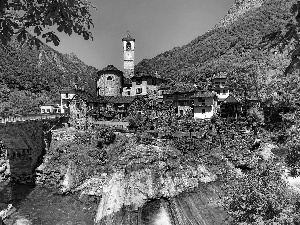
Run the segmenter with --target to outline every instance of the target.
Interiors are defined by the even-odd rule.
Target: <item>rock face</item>
[[[224,222],[225,216],[224,212],[214,204],[214,200],[210,197],[215,195],[216,187],[212,184],[202,184],[193,192],[182,194],[176,197],[168,198],[149,199],[142,207],[135,209],[129,206],[124,206],[117,212],[106,216],[100,220],[96,219],[95,224],[102,225],[108,225],[118,224],[123,225],[130,224],[137,225],[141,224],[146,225],[180,225],[197,224],[202,225],[209,224],[213,224],[217,225],[222,224],[227,224]]]
[[[82,202],[95,198],[99,204],[95,212],[94,224],[100,225],[109,224],[180,224],[193,224],[187,221],[193,221],[194,224],[225,224],[221,221],[225,218],[224,212],[218,208],[217,199],[218,187],[215,183],[218,171],[207,166],[191,154],[184,155],[179,151],[171,146],[160,142],[154,142],[150,144],[143,144],[135,140],[135,137],[119,136],[115,142],[106,148],[108,160],[99,171],[100,165],[92,170],[85,168],[91,172],[85,175],[83,180],[79,170],[82,169],[84,154],[79,158],[73,157],[77,147],[83,148],[86,155],[90,154],[88,147],[74,145],[74,149],[65,148],[63,143],[77,142],[74,136],[75,130],[66,130],[64,131],[55,131],[53,135],[52,146],[46,156],[44,164],[38,168],[41,172],[39,182],[49,184],[53,183],[54,188],[64,192],[77,193]],[[62,159],[62,155],[67,156],[68,163],[57,163]],[[94,172],[97,168],[99,172]]]
[[[239,18],[244,14],[250,10],[254,10],[256,8],[260,7],[264,1],[265,0],[235,0],[235,2],[233,6],[230,9],[227,14],[215,27],[215,28],[220,27],[225,27],[229,25],[235,21]]]
[[[102,219],[109,222],[114,216],[117,213],[124,208],[129,208],[132,210],[138,210],[147,202],[152,199],[161,199],[159,198],[171,199],[184,192],[193,190],[198,187],[198,182],[212,182],[216,177],[209,172],[204,166],[199,166],[196,168],[191,167],[183,170],[182,173],[175,175],[167,172],[164,176],[154,177],[158,175],[150,169],[143,169],[126,174],[120,171],[115,173],[104,183],[102,191],[102,198],[96,214],[95,223],[98,224],[102,224]],[[173,204],[177,204],[175,200]]]

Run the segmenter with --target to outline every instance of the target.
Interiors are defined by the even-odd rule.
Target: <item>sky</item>
[[[122,38],[126,36],[128,30],[132,37],[136,39],[135,48],[135,64],[146,58],[152,58],[159,54],[177,47],[187,44],[210,29],[222,19],[233,4],[235,0],[91,0],[92,4],[97,7],[97,10],[91,10],[94,27],[91,31],[93,34],[93,40],[84,40],[83,37],[76,34],[70,36],[57,32],[61,41],[59,46],[49,45],[54,49],[62,53],[74,53],[86,64],[94,67],[100,70],[110,64],[112,64],[123,71],[123,55]]]

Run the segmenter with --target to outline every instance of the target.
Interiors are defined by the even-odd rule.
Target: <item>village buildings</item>
[[[86,126],[90,121],[101,120],[123,120],[129,115],[128,110],[135,100],[137,96],[156,95],[158,103],[172,106],[177,116],[192,115],[194,119],[210,119],[219,111],[221,111],[220,115],[226,117],[231,117],[239,115],[241,111],[241,106],[239,101],[233,96],[227,84],[226,74],[222,73],[216,74],[212,79],[212,87],[208,90],[201,90],[195,85],[186,86],[176,90],[170,90],[166,82],[157,72],[151,71],[144,73],[139,73],[134,71],[134,61],[135,39],[129,35],[122,39],[124,67],[122,71],[111,64],[98,71],[96,79],[96,95],[94,96],[86,91],[76,88],[69,90],[64,90],[60,92],[60,103],[45,105],[41,106],[41,113],[49,114],[52,113],[60,113],[69,115],[70,123],[74,126],[82,128]]]

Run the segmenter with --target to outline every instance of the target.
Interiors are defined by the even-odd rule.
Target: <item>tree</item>
[[[47,30],[54,25],[59,32],[64,32],[70,36],[73,32],[84,37],[85,41],[93,37],[90,31],[89,31],[93,25],[90,12],[90,8],[95,8],[88,0],[54,0],[50,1],[46,0],[15,0],[11,1],[7,0],[2,0],[0,3],[0,40],[2,44],[7,44],[15,34],[18,41],[23,44],[27,41],[31,45],[40,46],[40,41],[37,37],[41,36],[41,37],[46,39],[46,42],[53,42],[54,45],[58,46],[60,41],[54,31]],[[35,36],[29,35],[28,30],[33,30]]]
[[[224,205],[230,216],[230,224],[299,224],[298,202],[299,198],[290,191],[287,183],[282,178],[282,170],[278,165],[274,165],[273,162],[265,162],[257,167],[253,172],[238,178],[234,174],[232,177],[229,175],[224,190],[224,194],[225,198]]]

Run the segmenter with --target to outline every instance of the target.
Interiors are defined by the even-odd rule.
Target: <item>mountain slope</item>
[[[1,102],[0,107],[0,116],[3,116],[18,113],[22,114],[31,113],[37,113],[39,110],[39,105],[51,102],[59,97],[59,90],[74,87],[75,82],[80,87],[90,91],[95,84],[94,80],[97,69],[86,65],[73,54],[62,54],[54,50],[44,43],[39,49],[35,48],[31,48],[25,45],[21,46],[18,42],[12,41],[8,46],[0,45],[0,98]]]
[[[225,71],[233,76],[238,71],[256,67],[256,71],[266,71],[274,67],[274,62],[270,63],[270,59],[274,60],[274,54],[268,51],[261,50],[258,47],[263,37],[273,32],[280,30],[287,22],[292,20],[290,9],[294,1],[268,0],[237,0],[228,13],[215,28],[214,28],[203,35],[198,37],[186,45],[172,49],[157,56],[151,59],[145,59],[136,65],[136,72],[146,72],[157,71],[165,78],[174,81],[174,85],[181,83],[193,82],[200,83],[201,81],[206,82],[217,72]],[[280,70],[289,63],[285,61],[281,65],[276,67]],[[279,63],[278,59],[275,63]]]

